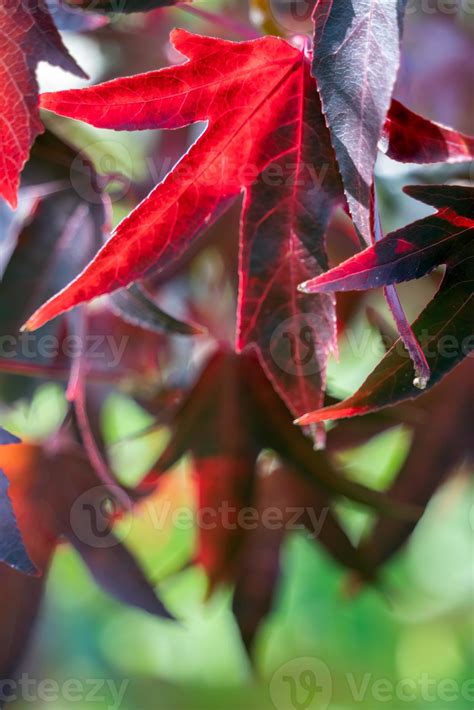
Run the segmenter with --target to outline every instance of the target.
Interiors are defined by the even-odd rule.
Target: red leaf
[[[19,175],[27,159],[30,148],[36,136],[43,131],[38,109],[38,89],[35,73],[38,62],[44,61],[82,77],[86,76],[70,56],[64,46],[44,3],[39,4],[34,0],[23,0],[22,2],[0,6],[0,82],[2,89],[0,112],[3,118],[0,130],[0,151],[3,157],[3,165],[0,172],[0,195],[6,199],[12,207],[16,207]]]
[[[446,272],[438,292],[413,325],[414,334],[422,346],[431,370],[430,388],[468,355],[473,348],[472,325],[474,286],[473,260],[474,230],[474,188],[455,186],[418,186],[405,189],[408,194],[438,208],[437,214],[427,217],[397,231],[334,269],[304,285],[308,290],[325,291],[372,288],[420,277],[442,264],[446,265]],[[362,414],[420,394],[413,381],[411,364],[406,352],[398,340],[356,393],[339,404],[309,413],[299,420],[301,425]]]
[[[169,616],[133,558],[113,535],[112,525],[120,510],[106,505],[114,498],[114,490],[109,491],[101,484],[82,449],[62,436],[43,445],[23,444],[0,448],[0,461],[10,481],[10,492],[13,506],[23,540],[29,554],[39,571],[43,573],[47,570],[50,559],[62,537],[66,537],[78,550],[95,578],[109,592],[121,600],[162,616]]]
[[[328,353],[336,350],[335,306],[333,297],[301,298],[296,289],[302,275],[326,270],[325,235],[334,205],[341,201],[342,189],[314,81],[309,75],[309,66],[302,62],[300,68],[286,84],[286,96],[275,111],[273,127],[266,140],[265,150],[271,160],[269,166],[248,189],[243,208],[237,336],[237,347],[241,350],[251,343],[256,345],[265,371],[293,413],[305,411],[311,403],[323,401]]]
[[[463,134],[445,126],[431,121],[411,111],[398,101],[393,100],[386,121],[380,147],[389,157],[400,162],[424,163],[443,162],[453,163],[474,159],[474,138]]]
[[[207,130],[160,185],[124,220],[82,276],[30,318],[26,328],[33,329],[60,312],[99,295],[124,286],[146,274],[153,266],[163,271],[188,249],[193,240],[245,189],[246,195],[242,219],[241,275],[238,349],[256,343],[268,374],[295,413],[306,410],[310,401],[320,401],[328,352],[334,345],[335,319],[332,297],[301,298],[296,291],[297,282],[313,269],[326,269],[324,235],[333,206],[343,198],[335,160],[305,54],[274,36],[240,43],[200,37],[177,29],[172,35],[173,44],[191,60],[178,66],[135,77],[120,79],[90,89],[43,95],[42,105],[50,110],[103,127],[118,129],[175,128],[200,120],[209,122]],[[304,330],[309,330],[309,343],[301,339]],[[294,347],[285,334],[296,337]]]
[[[314,13],[315,33],[312,73],[316,80],[344,184],[348,205],[356,227],[367,243],[372,243],[371,212],[371,192],[377,149],[390,103],[399,62],[401,31],[406,0],[383,2],[376,0],[354,0],[343,2],[328,0],[318,0]]]

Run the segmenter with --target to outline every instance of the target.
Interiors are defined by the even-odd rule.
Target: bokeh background
[[[472,470],[462,467],[436,495],[406,548],[385,569],[380,587],[352,591],[347,575],[315,542],[295,532],[285,543],[283,570],[274,607],[257,640],[253,665],[247,658],[230,610],[230,592],[224,589],[207,601],[204,572],[189,565],[195,533],[189,525],[174,526],[173,510],[193,507],[193,492],[186,460],[167,476],[160,493],[120,523],[121,536],[140,561],[181,624],[162,621],[114,602],[95,586],[78,556],[65,545],[58,550],[49,579],[45,602],[28,663],[31,676],[58,680],[99,678],[128,683],[121,710],[279,709],[327,707],[320,702],[288,704],[272,690],[291,660],[293,672],[301,672],[317,658],[330,670],[332,688],[329,708],[399,708],[473,710],[474,686],[466,684],[472,674],[474,655],[474,504]],[[441,4],[410,3],[404,42],[404,54],[396,93],[411,109],[466,132],[473,132],[474,96],[472,77],[474,8],[465,3]],[[180,9],[168,9],[114,20],[90,33],[65,33],[67,45],[94,82],[149,70],[180,59],[166,39],[173,26],[239,40],[238,32],[224,25],[216,25]],[[170,168],[203,127],[197,126],[167,135],[154,132],[119,135],[45,115],[46,122],[67,139],[88,150],[102,172],[114,170],[126,176],[125,184],[110,185],[116,222],[123,217]],[[162,298],[178,317],[184,289],[201,314],[207,312],[214,336],[231,338],[235,303],[235,263],[238,211],[233,212],[213,228],[213,236],[189,265],[186,278],[178,277]],[[143,436],[154,419],[124,391],[108,398],[102,417],[103,432],[116,473],[126,483],[136,483],[162,450],[167,434],[165,426]],[[379,190],[384,228],[388,231],[427,213],[423,207],[401,194],[403,184],[471,179],[470,166],[435,166],[429,169],[395,164],[385,158],[378,163]],[[410,441],[410,429],[398,425],[338,458],[347,475],[378,489],[388,487],[405,459]],[[339,363],[330,362],[329,393],[339,398],[353,392],[383,354],[380,336],[367,319],[367,304],[386,314],[380,294],[371,293],[352,315],[351,332],[369,332],[368,345],[358,357],[343,336]],[[3,412],[3,423],[17,433],[39,440],[58,428],[65,414],[64,390],[57,384],[38,382],[32,399],[17,401]],[[172,381],[178,370],[191,376],[209,343],[192,344],[173,337],[174,359],[165,376]],[[409,317],[415,317],[433,292],[437,276],[400,288]],[[197,0],[196,7],[248,24],[247,3]],[[409,701],[392,694],[383,701],[373,695],[374,683],[382,678],[392,684],[414,680],[416,688]],[[355,541],[370,523],[369,514],[347,504],[338,511]],[[43,65],[39,73],[43,91],[86,84]],[[113,708],[112,697],[99,702],[80,700],[72,708]],[[63,710],[69,705],[64,701],[36,703],[34,707]],[[283,4],[271,18],[286,33]],[[429,698],[420,688],[418,680],[425,673],[431,681]],[[339,215],[334,231],[348,228]],[[362,690],[363,698],[356,698],[350,684]]]

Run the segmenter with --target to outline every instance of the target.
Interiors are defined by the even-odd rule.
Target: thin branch
[[[115,477],[101,453],[92,430],[87,412],[86,393],[86,379],[85,339],[87,318],[84,307],[81,307],[74,312],[70,314],[68,319],[70,323],[74,323],[74,329],[81,345],[80,350],[73,363],[65,397],[73,404],[84,448],[93,467],[102,483],[110,489],[113,494],[126,510],[130,510],[132,503],[129,497]]]

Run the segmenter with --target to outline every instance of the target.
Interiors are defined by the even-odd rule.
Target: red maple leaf
[[[0,129],[0,152],[2,156],[2,165],[0,169],[0,195],[6,199],[12,207],[16,207],[19,175],[28,157],[30,148],[36,136],[44,130],[39,117],[38,102],[38,89],[35,73],[37,65],[40,61],[44,61],[82,77],[87,77],[68,53],[52,20],[45,3],[39,3],[34,0],[24,0],[21,2],[0,6],[0,82],[2,89],[0,100],[0,112],[2,116],[2,123]]]
[[[193,240],[245,189],[242,225],[240,301],[237,346],[240,350],[253,343],[258,347],[268,374],[295,414],[306,411],[310,402],[321,401],[328,351],[334,347],[335,319],[333,296],[301,297],[295,288],[305,275],[327,268],[323,239],[333,207],[343,199],[342,188],[314,84],[305,55],[285,41],[272,37],[238,43],[197,36],[178,29],[171,36],[176,48],[191,59],[183,64],[140,76],[117,80],[85,90],[43,95],[42,106],[98,126],[118,129],[175,128],[197,121],[209,121],[207,130],[160,185],[122,223],[79,280],[33,318],[27,326],[35,328],[58,311],[126,285],[143,276],[155,265],[163,271],[187,249]],[[315,339],[308,344],[298,336],[306,327]]]
[[[309,62],[304,53],[282,40],[272,37],[237,43],[193,35],[180,29],[172,33],[173,44],[190,59],[181,65],[80,90],[43,95],[43,107],[103,128],[123,129],[176,128],[198,121],[208,121],[208,128],[173,170],[119,226],[82,275],[36,312],[25,326],[31,330],[63,311],[144,277],[153,269],[165,272],[232,201],[245,190],[241,227],[239,303],[236,350],[256,346],[267,375],[295,415],[322,404],[328,353],[335,348],[336,329],[333,295],[324,293],[309,297],[297,292],[296,285],[313,272],[320,273],[327,269],[325,234],[333,208],[344,201],[342,186]],[[396,150],[401,161],[417,147],[416,138],[404,143],[401,122],[389,119],[385,150]],[[425,152],[422,160],[437,160],[446,135],[441,132],[434,150]],[[398,105],[398,114],[438,130],[435,125]]]

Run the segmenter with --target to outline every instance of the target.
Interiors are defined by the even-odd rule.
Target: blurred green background
[[[49,579],[45,603],[29,664],[32,678],[53,678],[59,685],[74,677],[92,691],[91,678],[125,687],[122,702],[102,684],[98,691],[99,700],[36,702],[35,707],[62,708],[66,707],[139,709],[250,708],[365,708],[472,708],[473,683],[469,681],[474,656],[473,573],[473,492],[472,471],[461,471],[434,498],[406,549],[385,568],[380,586],[351,594],[347,576],[315,542],[295,532],[285,544],[283,569],[274,609],[257,638],[253,668],[247,658],[230,610],[230,594],[224,590],[206,602],[206,581],[200,569],[185,566],[193,550],[194,532],[187,524],[173,526],[173,510],[192,509],[192,490],[186,460],[170,473],[160,495],[120,523],[121,537],[134,552],[181,623],[161,621],[112,601],[92,583],[81,560],[65,546],[59,548]],[[161,431],[135,440],[129,436],[147,427],[150,416],[124,395],[112,395],[104,411],[104,430],[117,474],[132,483],[161,450],[165,437]],[[348,475],[376,487],[385,487],[395,475],[407,451],[410,433],[399,427],[374,438],[365,445],[340,456]],[[57,426],[64,410],[61,391],[54,384],[40,387],[30,407],[19,403],[6,420],[10,427],[33,436],[43,435]],[[288,674],[300,683],[301,674],[312,669],[323,678],[324,691],[306,705],[304,686],[298,690],[298,705],[287,698]],[[366,527],[368,515],[347,504],[338,511],[355,539]],[[346,381],[356,370],[346,358]],[[333,377],[343,366],[333,367]]]

